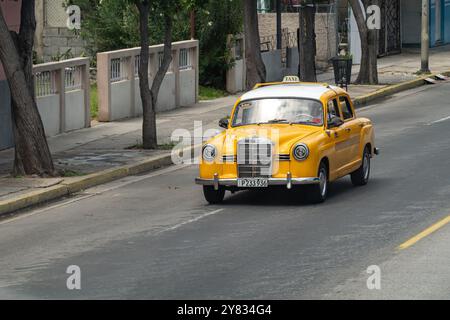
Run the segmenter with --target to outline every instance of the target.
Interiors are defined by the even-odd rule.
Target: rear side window
[[[354,116],[350,103],[347,97],[343,96],[342,95],[339,99],[344,120],[352,119]]]

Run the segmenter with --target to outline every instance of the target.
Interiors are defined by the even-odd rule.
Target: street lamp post
[[[429,34],[429,0],[422,0],[422,20],[421,43],[421,68],[420,73],[430,73],[429,64],[429,47],[430,43]]]

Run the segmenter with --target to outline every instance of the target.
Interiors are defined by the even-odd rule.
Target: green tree
[[[233,64],[227,46],[227,38],[229,34],[233,35],[243,32],[243,9],[242,0],[232,0],[228,1],[218,0],[210,0],[196,7],[196,35],[198,36],[200,48],[200,81],[202,85],[224,89],[226,81],[226,72]]]

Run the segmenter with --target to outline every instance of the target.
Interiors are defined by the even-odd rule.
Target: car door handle
[[[345,131],[349,133],[350,131],[351,133],[351,128],[346,128]]]

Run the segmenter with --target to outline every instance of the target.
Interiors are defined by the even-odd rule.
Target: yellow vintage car
[[[348,94],[342,89],[328,84],[293,82],[287,82],[258,84],[254,89],[246,93],[236,102],[230,118],[220,119],[219,126],[227,129],[210,139],[203,145],[199,173],[196,183],[202,185],[206,200],[212,204],[220,203],[224,198],[226,189],[232,192],[253,188],[264,188],[274,186],[284,186],[290,189],[300,184],[312,203],[320,203],[326,200],[329,183],[350,174],[354,185],[359,186],[367,184],[369,179],[371,158],[380,151],[375,147],[373,125],[369,119],[356,117],[353,103]]]

